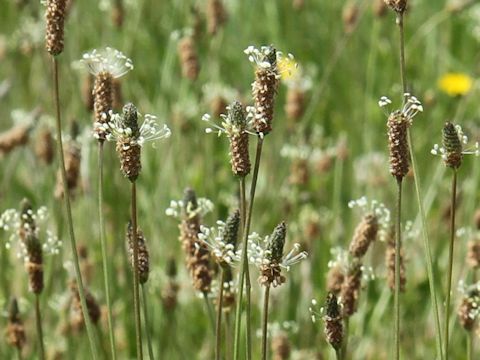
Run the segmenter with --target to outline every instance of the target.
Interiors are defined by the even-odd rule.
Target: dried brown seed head
[[[388,6],[393,10],[398,13],[403,13],[405,12],[407,8],[408,2],[407,0],[384,0],[387,6]]]
[[[334,295],[339,295],[340,292],[344,281],[345,276],[342,269],[340,265],[335,265],[330,268],[327,274],[327,291],[336,294]]]
[[[341,311],[340,305],[335,294],[329,293],[327,297],[325,308],[325,333],[327,341],[336,350],[340,350],[343,340],[343,327]]]
[[[367,251],[371,243],[375,241],[377,237],[379,226],[377,217],[374,214],[370,213],[365,215],[357,226],[354,232],[353,238],[350,244],[349,251],[352,256],[359,258],[363,257]]]
[[[148,280],[149,274],[149,254],[144,235],[142,230],[137,229],[137,234],[138,254],[137,271],[139,276],[139,280],[140,284],[144,284]],[[131,266],[134,267],[134,250],[133,229],[132,224],[130,221],[127,227],[127,248]]]
[[[467,263],[469,267],[473,269],[477,269],[480,268],[480,240],[470,240],[468,243],[467,259]]]
[[[359,8],[357,4],[353,2],[347,2],[344,7],[342,11],[342,17],[344,28],[345,33],[347,34],[351,34],[355,29],[358,21],[359,13]]]
[[[64,24],[66,13],[66,0],[47,0],[46,9],[46,49],[51,55],[56,56],[63,52],[64,45]]]
[[[301,119],[305,111],[306,96],[304,90],[297,87],[289,87],[287,91],[285,109],[286,114],[288,119],[293,123],[292,127]]]
[[[207,12],[206,10],[207,17],[207,23],[208,33],[211,35],[215,35],[218,31],[225,23],[227,20],[228,16],[222,0],[207,0]]]
[[[30,131],[31,129],[31,125],[21,124],[22,125],[17,125],[1,133],[0,134],[0,155],[4,155],[9,153],[16,148],[24,145],[28,143]]]
[[[237,176],[244,177],[250,173],[251,165],[249,155],[249,135],[246,131],[247,124],[245,112],[241,103],[235,100],[228,108],[227,121],[231,124],[232,128],[229,135],[230,145],[230,151],[232,172]]]
[[[198,55],[194,38],[191,36],[184,36],[180,41],[178,46],[178,50],[182,72],[182,75],[186,78],[190,80],[195,81],[199,74],[200,69],[200,65]]]
[[[81,150],[79,144],[75,141],[71,141],[66,144],[64,151],[66,176],[67,187],[72,195],[77,188],[80,181],[81,159]],[[63,198],[64,194],[62,175],[59,170],[57,173],[57,179],[55,191],[55,198]]]
[[[385,255],[385,259],[387,270],[387,282],[390,289],[394,292],[395,286],[395,256],[396,252],[395,245],[395,232],[393,226],[389,232],[387,242],[387,246]],[[406,273],[405,266],[403,249],[400,249],[400,291],[405,293],[406,281]]]
[[[390,173],[399,180],[403,179],[409,171],[409,150],[407,136],[407,131],[409,124],[408,120],[403,115],[401,112],[396,111],[390,115],[387,124],[388,131],[389,151]]]
[[[55,150],[55,142],[52,133],[50,129],[45,127],[45,128],[41,129],[36,139],[35,146],[35,154],[43,163],[47,165],[51,164],[54,158]]]
[[[104,71],[95,76],[95,81],[93,91],[94,100],[95,122],[102,125],[106,124],[110,121],[109,117],[113,102],[112,88],[113,76],[108,72]],[[108,130],[103,127],[95,126],[96,136],[98,140],[103,142],[108,134]]]
[[[360,293],[361,288],[362,270],[361,264],[358,262],[354,262],[351,266],[345,278],[341,288],[340,296],[342,300],[343,310],[344,317],[348,317],[352,315],[356,312],[358,304],[358,300]]]
[[[272,353],[272,360],[286,360],[290,359],[291,349],[291,345],[290,341],[288,337],[284,332],[277,333],[272,339],[271,345]]]
[[[9,308],[8,318],[8,322],[6,330],[6,340],[8,344],[15,347],[20,350],[24,347],[26,341],[26,337],[24,325],[19,313],[18,304],[16,298],[12,298]]]
[[[69,285],[71,293],[71,324],[74,330],[81,331],[84,327],[84,317],[82,309],[78,286],[75,280],[71,280]],[[97,324],[101,316],[101,310],[99,305],[96,299],[93,295],[88,289],[84,289],[87,309],[91,322],[95,325]]]

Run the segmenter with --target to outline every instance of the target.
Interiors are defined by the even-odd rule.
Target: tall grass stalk
[[[203,292],[203,296],[205,304],[205,306],[207,310],[208,316],[210,322],[211,328],[214,334],[215,334],[215,316],[210,302],[208,297],[208,293],[207,292]]]
[[[264,300],[263,312],[262,329],[262,355],[261,359],[264,360],[268,359],[267,358],[267,339],[268,341],[267,335],[268,321],[269,301],[270,285],[266,285],[265,289]]]
[[[446,292],[445,315],[445,327],[444,331],[445,351],[445,359],[449,359],[449,326],[450,312],[451,290],[452,277],[453,265],[453,258],[455,235],[455,227],[456,205],[457,181],[457,170],[453,169],[451,196],[450,224],[450,238],[449,247],[448,270]]]
[[[215,360],[221,360],[221,351],[222,317],[223,294],[223,286],[225,279],[225,273],[223,269],[221,269],[220,284],[217,303],[216,329],[216,343]]]
[[[40,302],[40,296],[39,294],[35,294],[35,308],[36,322],[38,341],[39,345],[40,359],[43,360],[45,359],[45,352],[43,336],[42,321],[41,317]]]
[[[243,248],[238,291],[238,298],[235,321],[234,350],[234,360],[238,360],[239,358],[240,337],[242,305],[243,297],[243,288],[245,282],[246,284],[246,295],[247,299],[246,324],[247,350],[247,359],[251,359],[251,331],[250,296],[251,286],[249,273],[247,253],[248,235],[250,230],[252,214],[258,176],[263,145],[263,137],[258,136],[254,168],[250,193],[250,201],[246,215],[245,222],[242,232],[242,240]],[[245,189],[245,185],[243,182],[243,190]]]
[[[140,286],[142,287],[143,309],[144,322],[146,337],[147,335],[147,346],[149,354],[149,358],[150,360],[154,360],[153,348],[152,344],[151,335],[149,329],[148,321],[149,317],[148,315],[147,298],[147,291],[144,283]]]
[[[54,99],[56,111],[56,125],[57,145],[60,162],[59,164],[63,184],[65,208],[67,219],[67,224],[70,242],[73,258],[73,262],[76,280],[77,281],[81,305],[82,311],[84,314],[88,314],[88,310],[86,302],[83,282],[80,267],[74,230],[70,199],[70,193],[67,182],[67,178],[64,155],[62,137],[59,87],[59,79],[58,62],[55,56],[52,56],[53,81]],[[87,334],[89,342],[91,353],[93,360],[97,360],[97,351],[93,327],[89,316],[84,316]]]
[[[104,281],[105,292],[107,307],[107,314],[109,337],[112,360],[116,360],[116,351],[113,327],[112,314],[112,309],[110,295],[109,277],[107,255],[103,210],[103,187],[104,153],[103,142],[99,142],[98,146],[98,201],[100,236]]]
[[[341,355],[341,359],[344,360],[348,359],[347,358],[348,345],[349,329],[349,319],[351,319],[347,316],[344,320],[344,337],[342,343],[341,349],[338,351]]]
[[[401,233],[401,220],[402,198],[402,178],[397,178],[397,198],[396,211],[397,213],[395,227],[396,225],[395,248],[395,276],[394,299],[394,308],[395,336],[394,334],[395,342],[395,359],[399,360],[400,356],[400,267]]]
[[[138,250],[137,227],[137,206],[136,202],[137,198],[136,193],[136,181],[131,181],[131,212],[132,230],[133,252],[133,278],[134,312],[136,335],[137,359],[142,360],[143,358],[142,338],[141,329],[140,300],[139,297],[139,284],[138,261]]]
[[[437,354],[441,360],[443,359],[441,331],[439,309],[436,294],[435,282],[433,268],[433,263],[425,213],[423,205],[422,195],[420,185],[420,180],[410,127],[407,130],[407,135],[409,146],[411,164],[413,172],[416,196],[418,204],[422,230],[422,236],[424,244],[424,248],[427,265],[427,273],[429,282],[430,294],[434,314],[434,318],[436,337]],[[400,70],[403,93],[407,92],[406,68],[405,61],[405,55],[404,22],[403,13],[399,13],[396,20],[399,30],[400,65]]]

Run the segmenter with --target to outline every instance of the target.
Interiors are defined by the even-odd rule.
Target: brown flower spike
[[[24,347],[26,340],[25,330],[24,325],[19,313],[18,304],[16,298],[12,298],[9,309],[8,318],[8,322],[6,330],[6,340],[8,344],[15,347],[20,350]]]
[[[228,108],[227,123],[231,124],[231,130],[229,133],[231,162],[232,170],[235,175],[240,177],[244,177],[250,173],[251,165],[249,155],[249,135],[246,131],[247,125],[246,115],[241,103],[235,100]]]
[[[116,149],[120,159],[121,165],[121,170],[125,176],[132,182],[138,178],[141,170],[141,146],[134,140],[139,137],[138,116],[138,112],[136,107],[131,103],[129,103],[124,106],[121,120],[123,128],[127,129],[131,129],[131,135],[127,137],[119,139],[117,142]]]
[[[195,44],[195,39],[191,36],[184,36],[180,41],[178,45],[178,53],[180,58],[180,62],[182,71],[182,75],[186,78],[192,81],[196,80],[199,74],[200,68],[199,60]]]
[[[21,205],[21,216],[19,234],[20,238],[26,249],[25,265],[29,278],[29,289],[35,294],[40,294],[42,291],[44,286],[43,271],[43,257],[42,244],[41,244],[37,234],[37,226],[33,214],[33,210],[32,206],[28,200],[24,199]]]
[[[66,13],[66,0],[47,0],[46,9],[46,49],[52,56],[56,56],[63,52],[64,46],[64,24]]]
[[[211,35],[215,35],[218,31],[224,24],[228,18],[227,13],[222,0],[208,0],[207,5],[207,21],[208,33]]]
[[[148,280],[149,274],[149,254],[144,235],[141,229],[137,228],[138,257],[138,268],[139,280],[140,284],[144,284]],[[133,269],[134,264],[134,260],[133,255],[134,254],[133,247],[133,229],[130,221],[127,227],[127,244],[128,254],[130,259],[130,263]]]
[[[251,61],[255,62],[257,66],[255,74],[255,80],[252,85],[252,93],[254,101],[254,113],[253,126],[256,132],[260,134],[267,135],[272,129],[272,124],[274,112],[275,99],[280,77],[277,66],[277,50],[272,46],[266,46],[258,50],[252,47],[247,48],[245,51]]]
[[[395,286],[395,256],[396,252],[395,247],[395,234],[393,226],[389,232],[387,242],[387,247],[385,255],[385,259],[387,270],[387,280],[389,288],[394,292]],[[405,267],[403,250],[400,248],[400,291],[405,293],[406,279],[406,274]]]
[[[384,0],[386,5],[390,7],[393,10],[398,13],[403,13],[405,12],[407,8],[408,2],[407,0]]]
[[[357,258],[362,258],[367,251],[371,243],[375,241],[378,233],[379,226],[377,217],[374,214],[370,213],[364,216],[361,221],[356,228],[349,249],[351,255]]]
[[[329,293],[326,300],[324,322],[325,320],[325,333],[327,341],[335,350],[340,350],[343,340],[343,328],[342,317],[339,303],[336,296],[333,293]]]
[[[352,315],[356,312],[358,304],[358,300],[360,293],[362,274],[362,268],[360,262],[354,262],[351,266],[345,278],[340,291],[343,307],[343,312],[344,316],[348,317]]]
[[[409,120],[399,111],[395,111],[389,116],[387,124],[388,132],[389,150],[390,154],[389,158],[390,166],[390,172],[397,180],[401,180],[405,177],[409,170],[409,152],[407,136],[407,130],[409,126]]]
[[[71,280],[69,286],[70,287],[72,300],[71,305],[71,323],[73,328],[77,331],[81,331],[84,326],[84,317],[81,305],[80,297],[79,293],[78,286],[75,280]],[[85,297],[88,313],[90,319],[93,324],[97,324],[101,316],[101,310],[99,305],[97,301],[90,291],[85,288]]]
[[[200,216],[197,212],[198,206],[196,195],[192,189],[188,188],[184,194],[184,216],[180,225],[180,240],[186,256],[186,264],[192,278],[194,288],[199,291],[205,293],[210,292],[212,278],[212,274],[210,262],[210,253],[206,245],[201,242],[198,237],[200,230],[200,226],[201,220]]]

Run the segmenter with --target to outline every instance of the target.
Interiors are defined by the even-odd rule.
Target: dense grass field
[[[267,237],[282,220],[288,224],[284,255],[298,242],[308,258],[281,271],[287,282],[270,290],[268,324],[268,359],[335,359],[336,353],[325,337],[325,312],[322,308],[327,296],[329,266],[341,263],[345,273],[351,269],[353,258],[345,253],[365,212],[348,202],[364,197],[383,203],[390,212],[389,224],[380,219],[380,232],[361,261],[363,273],[355,313],[345,322],[343,359],[395,359],[394,293],[388,285],[392,275],[385,259],[396,218],[397,183],[390,173],[387,117],[403,103],[397,13],[379,1],[275,0],[223,0],[225,17],[213,32],[211,0],[145,1],[121,0],[71,1],[65,21],[65,49],[57,57],[63,140],[68,150],[74,136],[81,159],[68,157],[76,169],[70,195],[73,223],[84,284],[102,311],[92,330],[99,359],[112,359],[100,234],[97,140],[92,136],[94,113],[89,105],[93,82],[80,59],[93,49],[116,48],[131,59],[134,68],[118,80],[122,94],[116,93],[112,111],[121,113],[124,103],[133,102],[141,114],[153,114],[171,129],[170,137],[141,146],[142,169],[136,183],[138,229],[142,230],[149,253],[149,279],[140,287],[143,357],[159,359],[215,359],[216,335],[205,302],[215,313],[221,270],[207,251],[211,288],[203,294],[194,289],[180,239],[179,220],[167,215],[172,200],[182,200],[185,188],[193,188],[199,198],[209,199],[215,206],[199,220],[204,226],[213,227],[240,206],[239,178],[231,172],[228,135],[206,134],[205,112],[217,126],[234,99],[253,107],[252,84],[261,66],[250,62],[244,50],[250,46],[273,45],[288,60],[282,62],[271,133],[264,137],[250,231]],[[479,334],[474,323],[467,332],[456,315],[468,287],[471,321],[476,322],[478,296],[472,241],[480,242],[479,157],[466,155],[457,172],[456,223],[450,310],[445,309],[449,260],[452,169],[430,151],[437,144],[442,145],[442,130],[446,121],[461,125],[473,148],[480,139],[479,85],[480,3],[464,0],[410,1],[404,17],[407,88],[424,106],[409,128],[418,172],[412,170],[404,177],[401,216],[402,242],[406,284],[400,296],[400,353],[402,359],[475,359],[480,357]],[[26,197],[35,211],[45,205],[50,216],[39,222],[39,240],[43,247],[44,289],[38,297],[46,359],[93,359],[83,322],[66,211],[59,168],[58,147],[47,142],[56,138],[51,55],[45,49],[45,6],[36,0],[0,0],[0,212],[19,208]],[[131,183],[121,172],[115,143],[104,142],[103,216],[105,221],[106,261],[117,359],[133,359],[137,356],[133,282],[125,232],[131,216]],[[0,223],[0,359],[41,359],[35,305],[37,297],[30,290],[24,251],[28,246],[4,214]],[[252,359],[261,359],[262,326],[265,286],[260,285],[258,267],[250,264]],[[450,312],[449,355],[437,353],[435,317],[429,283],[425,233],[428,237],[443,345],[446,314]],[[233,359],[236,301],[222,313],[221,359]],[[18,317],[24,324],[25,341],[20,351],[11,345],[11,298],[18,299]],[[249,136],[252,171],[245,179],[248,203],[258,137],[254,130]],[[8,130],[23,127],[24,138],[10,147]],[[232,265],[232,289],[237,289],[242,260]],[[239,348],[242,360],[246,355],[244,311]],[[427,218],[423,228],[415,180]],[[382,109],[378,103],[383,95],[393,103]],[[450,73],[462,74],[461,78],[447,78]],[[44,149],[56,150],[49,159]],[[197,76],[186,77],[189,67]]]

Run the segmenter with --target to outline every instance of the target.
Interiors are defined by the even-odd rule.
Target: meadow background
[[[212,113],[211,99],[219,87],[226,100],[233,100],[231,94],[248,104],[255,70],[242,51],[248,46],[274,44],[278,50],[293,54],[311,80],[302,118],[289,120],[284,109],[288,87],[283,83],[278,92],[273,132],[266,138],[251,230],[267,235],[283,219],[289,224],[288,245],[298,242],[310,253],[307,260],[292,268],[285,285],[272,291],[270,322],[288,334],[292,350],[291,359],[334,359],[334,353],[324,338],[322,321],[312,323],[309,308],[312,298],[322,303],[326,296],[325,283],[332,247],[347,247],[361,215],[348,207],[348,201],[365,195],[383,202],[393,211],[396,186],[388,171],[387,157],[386,116],[377,103],[381,95],[389,96],[397,108],[401,102],[397,28],[391,10],[379,17],[372,11],[376,1],[340,1],[306,0],[301,8],[295,8],[291,0],[225,0],[229,20],[214,36],[206,32],[205,1],[124,1],[124,23],[118,28],[111,19],[115,1],[74,1],[66,25],[65,52],[60,56],[62,108],[65,134],[70,121],[76,120],[80,126],[82,149],[81,186],[75,191],[73,214],[78,243],[88,247],[89,275],[86,283],[101,305],[105,305],[96,202],[96,142],[90,135],[93,118],[82,102],[82,87],[87,74],[75,64],[86,51],[111,45],[132,59],[135,69],[121,79],[123,100],[135,102],[140,112],[155,114],[173,130],[171,138],[143,149],[143,169],[138,182],[138,219],[147,239],[150,252],[151,275],[147,283],[150,317],[148,321],[157,357],[164,359],[212,359],[214,341],[202,301],[194,292],[185,266],[178,236],[177,221],[164,215],[171,199],[182,199],[184,187],[193,187],[199,196],[213,200],[216,209],[203,220],[210,227],[236,206],[237,183],[230,170],[227,141],[205,133],[204,113]],[[63,214],[63,203],[53,196],[58,164],[45,165],[35,155],[34,149],[40,128],[54,127],[50,62],[44,47],[44,8],[38,1],[0,0],[0,88],[9,89],[0,95],[0,131],[12,127],[18,109],[28,113],[37,108],[42,111],[26,145],[0,157],[0,211],[17,207],[25,196],[37,207],[46,205],[50,212],[49,226],[64,242],[60,255],[45,257],[45,290],[42,300],[46,346],[51,359],[88,359],[88,342],[84,332],[64,336],[64,325],[68,320],[68,266],[71,256]],[[438,290],[445,287],[448,246],[449,173],[440,158],[429,154],[433,144],[441,142],[441,130],[446,119],[460,123],[473,140],[480,141],[478,94],[480,30],[480,5],[474,3],[457,12],[451,10],[451,1],[412,1],[406,20],[407,77],[413,93],[423,102],[424,112],[416,118],[412,129],[428,221]],[[113,144],[106,144],[105,214],[115,325],[120,359],[133,358],[135,341],[132,310],[131,279],[125,248],[125,226],[129,216],[129,187],[121,172]],[[405,182],[403,218],[415,224],[403,244],[406,258],[407,286],[402,298],[402,354],[405,359],[435,359],[434,327],[413,180],[410,176]],[[350,356],[354,359],[389,359],[393,345],[393,296],[385,280],[384,243],[376,242],[366,261],[374,269],[375,279],[364,283],[357,312],[350,321]],[[34,359],[36,344],[33,303],[22,261],[16,258],[16,252],[0,246],[0,330],[6,329],[8,298],[17,295],[28,333],[24,357]],[[470,229],[457,240],[454,267],[454,289],[460,280],[471,281],[465,260],[468,239],[475,234],[473,216],[478,205],[480,168],[477,157],[467,157],[459,173],[458,227]],[[196,26],[200,32],[195,43],[201,68],[197,81],[182,78],[177,47],[184,30]],[[291,184],[293,158],[282,156],[282,147],[302,145],[317,150],[317,156],[307,159],[308,180],[301,184]],[[448,72],[463,72],[473,79],[473,88],[463,96],[452,97],[438,89],[438,80]],[[167,284],[166,265],[171,256],[177,260],[178,304],[174,311],[165,311],[161,304],[162,290]],[[453,315],[451,359],[465,358],[466,334]],[[261,292],[256,280],[257,272],[252,270],[254,330],[260,328]],[[345,6],[358,6],[358,18],[352,29],[344,20]],[[99,322],[98,337],[108,350],[106,321]],[[0,359],[12,359],[14,351],[1,339]],[[259,357],[259,338],[254,341],[254,359]],[[453,301],[455,312],[461,296],[454,290]],[[306,229],[312,220],[318,226],[313,234]],[[8,236],[0,232],[0,243]]]

